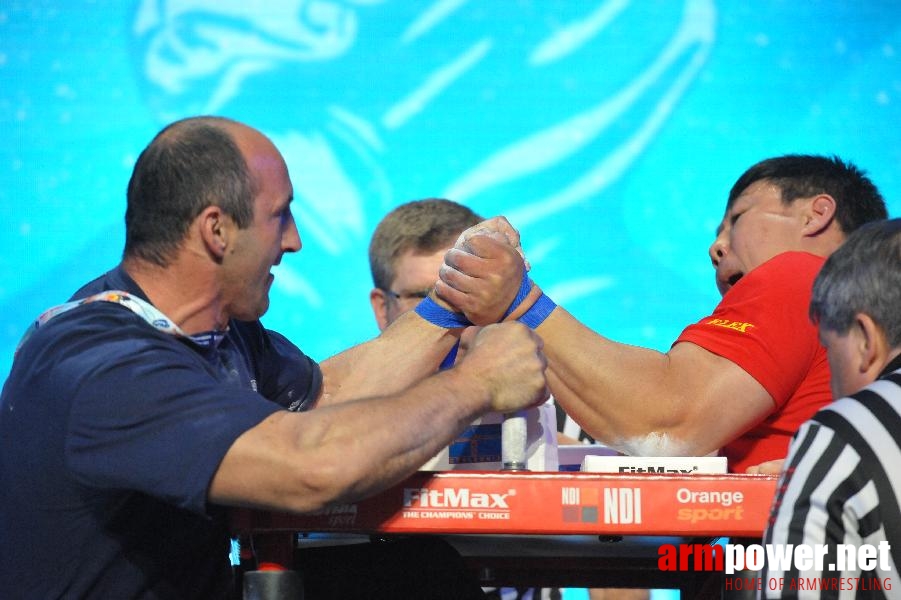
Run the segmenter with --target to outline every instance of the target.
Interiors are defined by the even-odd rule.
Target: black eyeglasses
[[[422,290],[412,291],[404,291],[398,292],[388,289],[381,288],[388,296],[396,300],[421,300],[427,297],[431,293],[431,288]]]

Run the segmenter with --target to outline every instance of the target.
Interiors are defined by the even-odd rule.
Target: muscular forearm
[[[510,412],[538,404],[547,398],[545,371],[546,365],[539,338],[521,323],[485,326],[475,337],[465,357],[454,368],[435,374],[401,392],[335,403],[302,413],[279,411],[240,436],[228,451],[211,483],[210,496],[213,501],[230,504],[245,504],[298,511],[313,511],[332,503],[353,501],[379,491],[407,476],[447,444],[468,424],[488,411]],[[378,368],[392,372],[398,367],[385,360]]]
[[[321,363],[323,374],[323,391],[318,404],[322,406],[355,398],[386,394],[404,389],[436,371],[441,362],[458,339],[458,332],[431,325],[411,311],[400,317],[377,338],[349,349]]]
[[[384,489],[409,475],[451,441],[454,435],[486,410],[490,402],[489,393],[476,379],[461,377],[452,370],[433,377],[402,394],[344,402],[302,413],[277,413],[239,438],[224,460],[211,486],[211,500],[218,502],[303,512],[315,511],[331,504],[355,501]]]
[[[536,331],[541,335],[549,362],[549,384],[556,399],[581,427],[598,440],[634,454],[706,454],[738,436],[748,423],[758,419],[758,411],[771,410],[771,402],[762,390],[764,403],[759,405],[751,401],[736,407],[735,402],[723,401],[743,392],[744,386],[761,387],[732,363],[690,344],[680,344],[668,353],[613,342],[588,329],[559,307]],[[732,370],[741,371],[743,385],[734,384],[737,378],[730,377]]]
[[[619,448],[637,438],[645,437],[653,431],[671,436],[671,430],[678,426],[678,398],[662,388],[667,378],[667,361],[665,355],[649,350],[615,343],[589,330],[559,307],[537,330],[544,341],[549,363],[549,381],[553,395],[580,426],[598,440]]]
[[[368,496],[398,481],[416,469],[449,444],[457,433],[488,409],[491,397],[482,384],[451,370],[430,378],[402,395],[358,402],[369,406],[334,406],[335,414],[323,416],[322,424],[304,440],[304,447],[319,454],[323,465],[332,464],[318,472],[321,483],[332,488],[324,497],[324,501],[352,501]]]

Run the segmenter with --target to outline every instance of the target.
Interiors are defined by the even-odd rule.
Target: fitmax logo
[[[506,493],[474,493],[467,488],[455,489],[451,488],[437,489],[415,488],[404,488],[403,508],[460,508],[464,509],[477,508],[510,509],[506,499],[515,492],[511,490]]]
[[[698,466],[694,466],[688,469],[683,469],[667,468],[663,466],[633,467],[635,466],[620,466],[618,470],[621,473],[673,473],[690,474],[699,470]]]

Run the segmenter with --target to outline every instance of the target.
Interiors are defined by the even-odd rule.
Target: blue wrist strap
[[[523,323],[533,330],[539,326],[551,313],[557,306],[549,297],[543,293],[536,302],[523,314],[517,320]]]
[[[513,312],[514,312],[528,295],[532,287],[532,282],[528,276],[527,272],[524,269],[521,284],[516,296],[501,319],[502,320],[509,316]]]
[[[443,360],[438,370],[445,370],[450,368],[454,365],[460,344],[459,340],[458,340]]]
[[[469,326],[473,324],[467,319],[463,313],[457,313],[444,308],[439,305],[429,297],[425,297],[414,309],[417,314],[427,321],[437,326],[447,328],[459,328]]]

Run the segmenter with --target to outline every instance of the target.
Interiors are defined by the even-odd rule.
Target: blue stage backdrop
[[[762,157],[791,152],[839,154],[866,169],[887,196],[893,216],[901,209],[901,4],[893,0],[469,0],[4,0],[0,5],[0,248],[0,370],[7,373],[18,338],[39,311],[65,300],[81,283],[116,264],[122,250],[126,184],[136,155],[168,121],[194,114],[221,114],[242,120],[265,131],[286,155],[296,191],[296,213],[304,247],[278,267],[266,324],[287,334],[317,360],[377,333],[368,303],[367,241],[381,215],[403,201],[436,195],[463,202],[484,216],[506,214],[521,231],[536,281],[592,328],[619,341],[665,350],[685,325],[708,313],[718,300],[707,250],[723,210],[727,190],[745,168]]]

